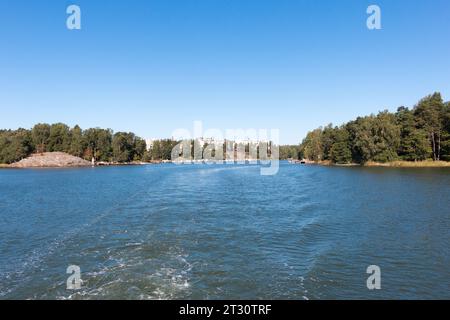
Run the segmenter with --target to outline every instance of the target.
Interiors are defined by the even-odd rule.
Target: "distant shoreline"
[[[121,166],[129,166],[150,165],[168,163],[173,163],[177,164],[179,162],[168,160],[137,161],[123,162],[111,161],[113,162],[104,161],[90,162],[80,158],[72,156],[66,153],[60,152],[50,152],[46,153],[39,153],[33,154],[29,157],[25,158],[18,162],[10,164],[0,164],[0,168],[63,168],[86,167]],[[355,163],[337,164],[329,160],[323,161],[297,160],[290,159],[289,162],[293,164],[330,166],[341,167],[372,167],[395,168],[439,168],[450,167],[450,162],[426,160],[424,161],[393,161],[384,163],[371,161],[361,164]],[[191,164],[208,163],[208,161],[202,160],[190,160],[192,161],[180,162],[180,164]],[[246,163],[249,162],[253,160],[246,159]],[[230,161],[224,160],[224,164]]]
[[[105,164],[105,163],[88,166],[67,165],[53,166],[23,166],[19,167],[15,166],[12,166],[12,164],[0,164],[0,169],[55,169],[62,168],[60,169],[69,168],[81,168],[104,167],[115,167],[130,166],[153,165],[161,164],[166,163],[170,163],[168,162],[159,162],[153,161],[155,162],[130,163],[111,163]]]
[[[401,167],[408,168],[437,168],[450,167],[450,162],[442,161],[420,161],[416,162],[408,161],[392,161],[394,162],[381,163],[373,162],[369,162],[364,165],[364,166],[369,167],[386,167],[403,168]]]
[[[166,161],[143,161],[121,162],[103,162],[105,161],[90,162],[81,158],[62,152],[46,152],[44,153],[35,153],[26,158],[11,164],[0,164],[0,168],[25,168],[23,169],[32,168],[74,168],[89,167],[112,166],[126,166],[137,165],[158,164]]]
[[[311,164],[324,166],[347,167],[372,167],[395,168],[441,168],[450,167],[450,162],[442,161],[437,161],[428,160],[424,161],[419,161],[415,162],[411,161],[395,161],[383,163],[371,161],[363,164],[352,163],[344,164],[337,164],[330,161],[326,161],[308,162],[303,165],[309,165]]]

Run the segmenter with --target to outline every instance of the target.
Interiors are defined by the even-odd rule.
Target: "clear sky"
[[[30,127],[37,122],[61,122],[86,128],[99,126],[121,131],[132,131],[145,138],[169,137],[176,128],[192,129],[194,120],[202,120],[205,128],[232,129],[236,128],[279,129],[281,143],[299,143],[308,130],[331,122],[337,124],[384,109],[395,110],[399,105],[413,106],[421,97],[438,90],[450,101],[450,0],[370,0],[136,0],[73,0],[0,0],[0,128]],[[69,31],[66,27],[66,8],[71,4],[80,5],[82,13],[82,30]],[[368,30],[366,26],[366,10],[369,4],[378,4],[382,11],[382,30]]]

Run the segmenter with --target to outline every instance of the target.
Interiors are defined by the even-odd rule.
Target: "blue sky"
[[[144,0],[86,1],[45,0],[38,1],[0,0],[0,128],[30,127],[37,122],[63,122],[84,127],[108,127],[118,131],[132,131],[143,137],[169,137],[176,128],[192,129],[194,120],[202,120],[205,128],[229,129],[234,128],[279,128],[281,143],[299,143],[307,131],[330,122],[337,124],[384,109],[395,110],[399,105],[413,106],[421,97],[438,90],[450,101],[450,2],[446,0],[421,1],[391,0],[387,1],[343,0]],[[66,8],[71,4],[80,5],[82,12],[82,31],[69,31],[66,27]],[[369,4],[378,4],[382,11],[382,30],[369,31],[366,27],[366,10]]]

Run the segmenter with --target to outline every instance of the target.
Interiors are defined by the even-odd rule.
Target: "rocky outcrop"
[[[11,164],[10,167],[15,168],[48,168],[71,167],[83,167],[92,166],[91,162],[82,159],[62,152],[49,152],[43,153],[34,154],[29,157],[22,160],[18,162]]]

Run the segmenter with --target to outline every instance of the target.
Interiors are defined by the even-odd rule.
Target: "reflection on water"
[[[168,164],[151,166],[45,170],[0,170],[0,299],[24,298],[41,299],[262,299],[449,298],[450,276],[450,169],[340,168],[290,165],[283,163],[277,176],[261,176],[259,166],[207,165],[176,166]],[[83,284],[80,291],[66,291],[66,268],[70,265],[80,265]],[[382,269],[382,291],[369,291],[366,286],[366,268],[374,263]]]

